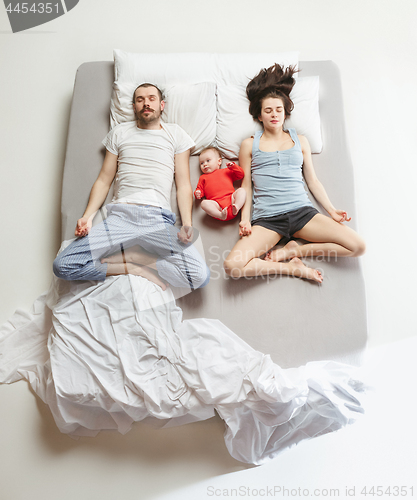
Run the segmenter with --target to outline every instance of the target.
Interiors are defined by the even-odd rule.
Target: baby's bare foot
[[[227,211],[228,207],[226,207],[221,210],[220,220],[225,220],[227,217]]]
[[[284,247],[269,251],[265,256],[265,260],[269,261],[278,262],[284,261],[292,258],[297,256],[298,249],[299,245],[293,240],[290,240]]]
[[[318,270],[307,267],[299,258],[295,257],[296,258],[291,259],[289,263],[293,268],[292,276],[308,279],[314,281],[318,283],[323,283],[323,277],[320,271]]]

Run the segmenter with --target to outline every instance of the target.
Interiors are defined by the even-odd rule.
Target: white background
[[[230,489],[245,485],[260,489],[270,485],[340,489],[340,498],[345,494],[345,486],[356,487],[357,498],[359,484],[412,485],[411,460],[415,458],[416,435],[410,415],[414,403],[405,400],[416,373],[406,369],[416,347],[416,236],[415,209],[417,116],[417,2],[413,0],[239,0],[158,0],[154,2],[133,0],[81,0],[73,10],[60,18],[26,32],[12,34],[4,7],[0,4],[1,228],[0,264],[1,280],[0,323],[8,319],[17,307],[28,309],[35,298],[48,288],[51,277],[51,264],[60,243],[60,194],[71,98],[76,68],[86,61],[112,60],[112,48],[142,52],[257,52],[299,50],[301,60],[334,60],[341,72],[348,137],[354,166],[359,232],[367,242],[367,254],[361,258],[366,284],[369,321],[369,348],[374,360],[369,366],[386,393],[377,398],[367,421],[335,434],[311,441],[287,452],[267,466],[250,470],[228,457],[222,439],[222,423],[218,420],[186,426],[172,432],[136,428],[125,436],[107,434],[77,442],[59,434],[46,407],[33,396],[24,382],[0,387],[1,448],[0,479],[2,500],[97,498],[105,500],[155,498],[166,499],[209,498],[207,486]]]

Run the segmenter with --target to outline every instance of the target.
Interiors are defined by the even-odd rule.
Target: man
[[[189,158],[194,142],[178,125],[161,123],[161,114],[165,106],[162,94],[158,88],[151,84],[141,84],[134,93],[132,102],[137,122],[129,122],[118,125],[107,135],[103,142],[107,150],[101,171],[92,188],[86,210],[77,223],[75,234],[78,238],[55,258],[53,269],[56,276],[68,280],[104,280],[108,275],[131,274],[143,276],[165,289],[165,281],[175,286],[188,287],[192,290],[205,285],[209,278],[209,271],[200,255],[192,245],[193,233],[191,213],[193,200],[189,172]],[[111,204],[106,206],[108,215],[103,222],[93,227],[92,220],[104,201],[115,178],[114,196]],[[174,228],[175,218],[170,206],[170,196],[174,177],[177,190],[177,201],[183,225],[179,232]]]

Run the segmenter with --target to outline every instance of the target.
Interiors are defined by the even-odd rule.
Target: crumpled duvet
[[[171,290],[162,291],[158,286],[140,277],[129,275],[108,278],[103,282],[67,282],[54,278],[50,290],[36,300],[31,313],[19,311],[0,329],[0,382],[9,383],[26,378],[37,394],[50,408],[61,432],[74,436],[93,436],[104,429],[116,429],[124,435],[136,421],[156,419],[163,425],[177,425],[210,418],[217,412],[226,424],[225,443],[231,455],[242,462],[261,464],[275,457],[278,453],[301,440],[336,430],[354,421],[363,411],[359,398],[363,392],[363,384],[351,377],[352,367],[331,361],[312,362],[303,367],[285,370],[273,363],[270,357],[253,349],[218,320],[208,319],[182,320],[182,311],[176,304]]]

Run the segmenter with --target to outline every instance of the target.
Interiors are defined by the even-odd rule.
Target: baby
[[[209,215],[219,220],[227,221],[234,218],[245,203],[246,197],[246,192],[242,187],[234,191],[233,181],[243,179],[244,175],[243,169],[239,166],[232,162],[227,163],[227,169],[221,169],[222,160],[220,151],[216,147],[209,146],[202,151],[199,158],[200,163],[200,167],[203,173],[200,177],[198,184],[194,193],[196,199],[207,198],[201,202],[201,208]]]

